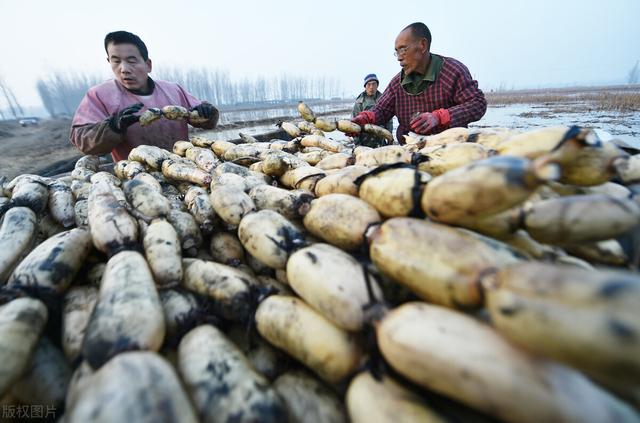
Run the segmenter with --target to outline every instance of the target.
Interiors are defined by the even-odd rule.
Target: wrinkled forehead
[[[137,46],[131,43],[114,43],[112,42],[107,45],[107,49],[108,57],[110,58],[115,56],[121,58],[131,57],[135,57],[142,60],[142,56]]]
[[[400,47],[405,46],[412,42],[416,39],[413,34],[412,30],[409,28],[400,32],[397,37],[395,43],[396,47]]]

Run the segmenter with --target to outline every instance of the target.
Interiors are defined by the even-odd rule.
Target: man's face
[[[131,90],[142,90],[146,88],[148,75],[152,70],[151,60],[144,60],[141,55],[137,47],[133,44],[126,43],[116,44],[110,43],[107,47],[108,61],[115,76],[122,85]]]
[[[365,91],[368,96],[373,96],[376,92],[378,87],[378,83],[375,81],[370,81],[366,83],[365,87]]]
[[[407,29],[400,32],[395,41],[395,53],[400,64],[404,71],[407,75],[417,70],[422,71],[424,69],[419,69],[419,65],[426,63],[426,55],[428,51],[428,41],[424,38],[420,38],[416,39],[410,29]]]

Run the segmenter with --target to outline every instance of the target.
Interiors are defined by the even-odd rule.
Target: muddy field
[[[18,125],[16,121],[0,121],[0,175],[11,178],[21,173],[36,173],[50,165],[80,157],[80,153],[69,142],[70,119],[49,119],[41,121],[37,126],[22,127]]]
[[[14,120],[0,121],[0,176],[11,178],[23,173],[53,174],[66,171],[70,164],[83,155],[69,141],[71,119],[43,119],[37,126],[22,127]],[[191,133],[219,139],[236,139],[240,131],[254,135],[276,130],[276,123],[289,117],[298,118],[295,106],[288,108],[282,108],[263,110],[235,110],[221,114],[220,123],[215,131],[206,131],[190,128]],[[351,105],[341,102],[335,102],[314,107],[320,116],[348,116]]]
[[[576,101],[567,94],[553,99],[529,104],[520,103],[512,104],[491,104],[482,120],[474,123],[470,127],[505,127],[525,130],[543,126],[560,125],[577,125],[593,127],[603,131],[603,137],[608,138],[614,137],[640,148],[640,112],[636,110],[606,110],[589,101]],[[47,119],[41,121],[39,125],[24,128],[19,126],[16,121],[0,121],[0,175],[10,178],[23,173],[50,173],[77,159],[81,155],[69,141],[70,119]],[[292,107],[288,110],[235,112],[221,115],[221,127],[215,131],[207,131],[205,136],[222,139],[233,139],[238,137],[238,132],[245,132],[253,135],[273,130],[277,121],[289,116],[293,121],[300,118]],[[351,115],[348,105],[343,102],[322,108],[318,113],[330,117],[347,118]],[[193,133],[201,133],[198,129]]]
[[[483,119],[470,125],[470,127],[484,128],[489,127],[506,127],[520,129],[533,129],[541,127],[559,125],[576,125],[586,127],[591,127],[599,131],[601,138],[608,140],[612,138],[620,139],[640,150],[640,111],[632,111],[600,110],[594,108],[592,104],[585,102],[559,102],[557,103],[529,104],[516,104],[501,106],[493,106],[489,107]]]

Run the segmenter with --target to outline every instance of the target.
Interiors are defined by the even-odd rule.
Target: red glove
[[[375,114],[370,111],[363,111],[350,120],[355,123],[362,127],[366,124],[371,124],[375,123]],[[354,138],[358,136],[358,133],[346,133],[345,135],[349,137]]]
[[[447,128],[450,122],[450,116],[447,109],[438,109],[430,113],[428,112],[419,114],[411,120],[410,125],[412,131],[418,134],[426,135],[439,128]]]
[[[361,126],[362,126],[366,124],[374,124],[375,122],[375,116],[374,112],[368,111],[364,111],[362,112],[361,112],[353,118],[352,117],[351,121]]]

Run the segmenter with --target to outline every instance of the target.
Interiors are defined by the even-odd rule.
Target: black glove
[[[119,112],[115,114],[111,117],[109,121],[109,125],[111,129],[118,133],[122,133],[130,126],[135,123],[139,121],[140,116],[135,115],[144,105],[141,103],[137,103],[123,109]]]
[[[193,111],[197,111],[198,115],[209,120],[213,117],[215,109],[215,108],[212,104],[205,102],[202,103],[194,107],[190,110]]]

